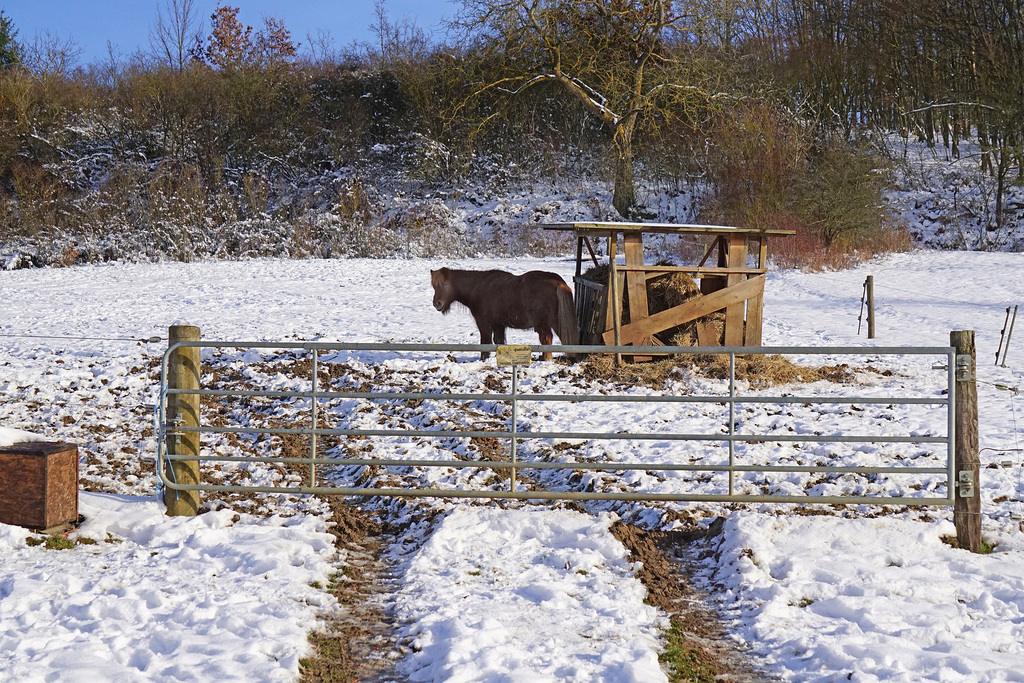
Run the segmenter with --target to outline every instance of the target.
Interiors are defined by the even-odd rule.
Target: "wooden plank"
[[[713,323],[707,322],[698,322],[696,325],[698,345],[703,346],[718,346],[719,342],[717,334]]]
[[[621,324],[622,290],[616,263],[617,233],[611,232],[608,237],[609,271],[610,316],[613,326],[611,333],[612,337],[612,345],[620,346],[621,332]],[[617,366],[622,366],[622,357],[621,353],[615,353],[615,362]]]
[[[642,233],[628,233],[623,236],[624,245],[626,290],[628,299],[630,315],[630,322],[635,322],[649,316],[649,309],[646,285],[646,277],[643,271],[644,263]],[[643,362],[651,360],[650,356],[634,356],[631,362]],[[648,337],[640,345],[647,345],[653,337]]]
[[[673,273],[687,273],[697,275],[725,275],[732,274],[753,275],[764,274],[768,270],[764,268],[733,268],[701,266],[675,266],[647,265],[640,267],[635,267],[627,265],[621,265],[617,267],[620,272],[641,271],[647,274],[648,279]]]
[[[625,234],[631,232],[666,234],[733,235],[731,234],[750,235],[795,235],[795,230],[751,228],[717,225],[691,224],[640,223],[585,221],[581,222],[553,223],[537,224],[539,228],[552,231],[576,231],[582,234],[602,233],[604,235],[613,232]]]
[[[698,267],[704,266],[707,261],[713,252],[715,251],[716,247],[720,247],[721,243],[721,237],[716,237],[709,245],[703,256],[698,263]]]
[[[747,305],[747,317],[744,336],[744,346],[760,346],[762,342],[763,308],[763,292],[749,299]]]
[[[583,237],[584,242],[587,247],[590,257],[594,265],[594,267],[598,267],[600,265],[589,237]]]
[[[624,235],[625,268],[621,269],[626,273],[626,287],[630,312],[630,321],[633,322],[648,317],[649,313],[646,286],[646,279],[642,270],[644,266],[642,235],[632,233]]]
[[[606,304],[604,317],[605,323],[603,331],[614,330],[616,311],[614,307],[613,291],[618,293],[617,315],[621,325],[622,303],[622,293],[624,286],[624,273],[616,273],[616,280],[617,286],[614,290],[610,285],[607,289]],[[609,283],[612,281],[609,275]]]
[[[744,334],[745,306],[744,302],[739,302],[726,308],[726,314],[724,336],[724,345],[729,346],[739,346],[743,344]],[[727,257],[725,267],[729,268],[746,267],[748,254],[747,237],[743,235],[729,235]],[[737,273],[729,273],[726,277],[726,288],[733,287],[743,281],[744,275]]]
[[[724,339],[724,346],[742,346],[744,335],[745,306],[744,301],[726,308]]]
[[[747,239],[745,235],[730,235],[728,239],[728,253],[726,263],[722,264],[728,269],[743,268],[747,268],[747,258],[748,254]],[[727,286],[733,286],[739,283],[744,277],[741,273],[731,272],[727,276]]]
[[[744,281],[732,287],[714,292],[705,296],[692,300],[670,309],[654,314],[643,320],[621,327],[619,331],[620,344],[636,344],[641,340],[656,333],[737,304],[762,292],[766,276],[762,275]],[[604,336],[606,345],[614,343],[614,337],[607,331]]]
[[[715,241],[718,268],[725,274],[713,276],[702,276],[700,280],[700,287],[702,294],[707,295],[723,289],[727,286],[728,260],[727,243],[725,237],[718,237]],[[705,259],[712,253],[710,249],[705,255]],[[706,262],[702,259],[701,266]]]

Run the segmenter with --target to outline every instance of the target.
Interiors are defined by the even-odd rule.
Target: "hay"
[[[661,275],[647,281],[648,315],[652,315],[678,306],[699,297],[703,296],[696,281],[687,273],[673,272]],[[723,343],[725,316],[723,312],[717,312],[695,320],[657,332],[654,336],[663,344],[673,346],[698,346],[697,324],[709,325],[718,344]],[[582,274],[582,278],[607,286],[609,278],[607,265],[603,265],[590,268]],[[621,321],[624,326],[631,321],[628,298],[624,296]],[[656,265],[672,265],[665,262],[660,262]]]
[[[581,365],[583,376],[589,380],[599,380],[617,383],[629,386],[638,384],[652,388],[662,388],[670,378],[686,373],[718,380],[728,379],[729,373],[729,354],[707,354],[667,356],[649,363],[616,365],[611,354],[590,355]],[[781,355],[737,355],[735,368],[736,380],[747,382],[750,389],[759,389],[779,385],[812,383],[818,381],[847,384],[856,382],[856,370],[845,364],[826,366],[801,366]]]

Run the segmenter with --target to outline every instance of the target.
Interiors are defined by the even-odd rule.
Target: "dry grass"
[[[584,378],[588,380],[598,380],[626,384],[640,384],[654,388],[663,386],[668,380],[685,372],[715,379],[727,379],[729,375],[729,354],[704,354],[669,356],[649,362],[639,363],[628,363],[618,366],[611,354],[589,356],[582,364]],[[798,383],[808,383],[823,380],[838,383],[850,383],[855,381],[855,370],[846,364],[823,366],[801,366],[780,355],[751,355],[736,355],[735,375],[737,380],[746,381],[751,388],[762,388],[779,385]]]

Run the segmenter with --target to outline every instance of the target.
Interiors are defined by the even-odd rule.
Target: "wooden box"
[[[0,523],[20,526],[36,530],[48,529],[78,520],[78,450],[75,444],[56,442],[24,442],[0,448]]]

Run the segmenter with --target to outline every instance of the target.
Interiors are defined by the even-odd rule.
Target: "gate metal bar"
[[[332,495],[571,500],[680,501],[925,505],[953,505],[955,494],[954,456],[955,348],[949,347],[745,347],[531,346],[531,352],[647,354],[729,354],[728,394],[718,395],[616,395],[520,394],[518,384],[518,366],[513,366],[511,393],[358,392],[321,390],[316,379],[320,352],[377,352],[423,354],[495,351],[496,345],[233,342],[200,342],[179,342],[167,348],[162,364],[160,397],[157,413],[157,472],[161,485],[177,490],[238,491]],[[765,396],[739,395],[736,384],[736,357],[760,354],[819,356],[933,355],[945,357],[946,391],[944,396],[869,397]],[[309,435],[310,455],[304,458],[200,455],[202,461],[301,463],[309,468],[309,486],[242,486],[209,484],[185,485],[166,480],[164,462],[182,458],[166,453],[167,436],[188,432]],[[946,434],[937,436],[745,434],[736,432],[736,404],[792,404],[927,405],[946,406]],[[625,434],[604,432],[522,431],[518,428],[518,403],[523,402],[708,403],[727,404],[727,431],[723,433],[642,432]],[[309,352],[313,371],[309,391],[178,389],[167,387],[168,360],[179,347],[258,349]],[[319,427],[319,400],[354,399],[377,401],[492,401],[510,403],[513,419],[508,430],[336,429]],[[879,467],[803,465],[738,465],[734,445],[739,442],[946,444],[946,463],[940,467]],[[945,474],[946,497],[770,495],[735,493],[735,474],[745,472],[793,472],[849,474]],[[728,449],[728,464],[664,464],[637,462],[531,462],[518,459],[517,444],[524,439],[539,440],[692,441],[725,442]],[[728,494],[561,491],[518,491],[515,472],[522,469],[592,471],[656,471],[725,472],[728,476]],[[221,396],[308,399],[310,403],[310,426],[288,428],[252,427],[183,427],[166,418],[166,397],[178,393]],[[318,457],[318,436],[352,436],[382,438],[502,438],[510,441],[511,461]],[[318,466],[442,467],[451,469],[486,468],[510,471],[510,490],[412,488],[332,487],[315,485]]]

